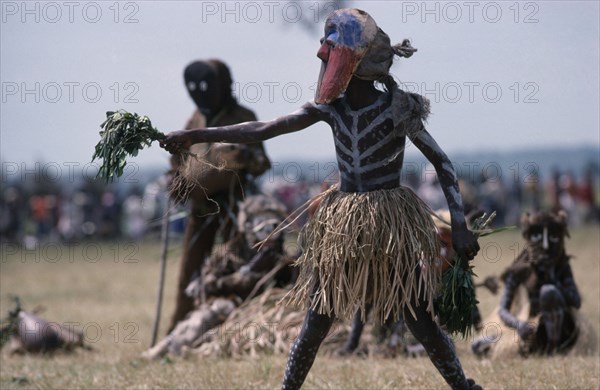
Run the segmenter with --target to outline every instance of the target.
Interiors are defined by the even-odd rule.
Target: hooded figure
[[[476,238],[467,228],[456,176],[450,161],[424,127],[430,104],[424,97],[400,90],[388,72],[395,54],[407,58],[416,51],[407,40],[393,47],[387,36],[366,12],[356,9],[342,9],[332,13],[325,22],[325,32],[317,56],[322,62],[315,99],[293,113],[267,122],[252,122],[203,130],[179,131],[168,134],[162,145],[171,152],[176,152],[193,144],[218,141],[250,143],[301,130],[320,121],[326,122],[332,129],[340,177],[338,184],[314,198],[318,205],[313,216],[304,227],[300,237],[303,253],[296,264],[301,271],[285,302],[304,305],[308,310],[300,333],[291,350],[283,384],[284,389],[300,389],[320,346],[336,317],[350,320],[358,306],[363,314],[370,305],[373,319],[380,323],[389,318],[394,322],[403,316],[409,329],[427,351],[430,359],[450,386],[457,389],[480,389],[472,380],[466,379],[451,342],[435,323],[433,301],[440,284],[441,274],[433,262],[440,250],[431,211],[410,189],[401,185],[401,170],[407,137],[435,167],[450,210],[453,247],[466,266],[479,250]],[[376,88],[375,81],[384,84],[385,91]]]
[[[176,300],[176,306],[169,328],[169,332],[194,308],[193,300],[185,294],[185,289],[192,280],[193,275],[201,270],[205,259],[210,255],[217,235],[221,234],[224,241],[232,237],[235,232],[235,222],[232,217],[237,214],[237,203],[242,200],[243,194],[252,193],[251,184],[254,178],[260,175],[270,168],[270,162],[260,141],[252,144],[236,144],[226,143],[195,145],[190,148],[191,152],[201,156],[215,167],[211,167],[192,158],[183,159],[180,153],[173,155],[171,160],[174,174],[172,189],[172,195],[178,199],[189,200],[190,212],[186,225],[186,230],[183,242],[183,256],[180,269]],[[238,103],[232,94],[232,78],[228,67],[221,61],[212,59],[207,61],[195,61],[186,67],[184,73],[185,85],[197,108],[186,125],[186,129],[203,128],[207,125],[218,126],[256,120],[254,113]]]

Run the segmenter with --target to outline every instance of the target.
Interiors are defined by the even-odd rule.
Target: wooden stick
[[[166,207],[166,211],[162,221],[161,232],[161,246],[160,269],[158,288],[158,292],[156,309],[155,320],[153,325],[152,336],[150,347],[154,346],[156,342],[160,322],[165,275],[169,238],[170,209],[171,205],[170,198],[167,193],[165,203]]]

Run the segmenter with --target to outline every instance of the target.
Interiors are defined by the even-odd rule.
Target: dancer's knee
[[[540,307],[542,311],[549,311],[554,310],[565,307],[565,300],[563,295],[558,288],[554,285],[546,284],[541,287],[540,292]]]
[[[414,335],[418,337],[418,334],[430,334],[438,329],[437,325],[433,319],[431,313],[427,311],[425,302],[418,305],[413,305],[413,310],[412,311],[407,308],[404,309],[404,321],[406,325]]]
[[[326,337],[333,323],[334,318],[328,315],[320,314],[313,310],[309,310],[305,318],[299,338],[309,342],[320,342]]]

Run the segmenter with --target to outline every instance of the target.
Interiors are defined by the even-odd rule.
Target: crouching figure
[[[187,348],[197,345],[202,336],[225,321],[238,305],[246,299],[259,293],[266,285],[266,279],[279,281],[283,284],[288,283],[291,276],[288,265],[293,261],[285,256],[283,244],[284,236],[279,232],[274,232],[275,228],[286,218],[286,211],[282,204],[264,195],[254,195],[246,198],[240,205],[237,220],[237,234],[207,258],[200,273],[187,287],[186,294],[193,299],[196,309],[189,313],[185,319],[176,324],[175,328],[159,343],[143,353],[142,357],[150,360],[160,358],[168,353],[179,357]],[[269,278],[271,270],[279,270]]]
[[[570,263],[570,257],[565,250],[565,237],[569,237],[567,226],[567,216],[563,211],[552,213],[542,211],[531,214],[525,213],[522,218],[522,234],[526,242],[526,246],[513,263],[504,272],[501,277],[505,286],[498,311],[499,319],[503,325],[516,332],[518,343],[518,352],[522,355],[538,354],[549,355],[569,352],[577,342],[580,335],[580,318],[578,311],[581,305],[581,297],[574,279]],[[508,349],[506,341],[483,337],[473,341],[472,351],[480,356],[489,354],[492,349]],[[503,340],[509,340],[509,344],[515,345],[515,338],[503,334]]]

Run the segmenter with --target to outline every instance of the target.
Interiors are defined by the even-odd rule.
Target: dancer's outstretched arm
[[[320,112],[311,104],[307,103],[300,109],[288,115],[282,116],[267,122],[246,122],[228,126],[177,131],[169,133],[163,141],[161,141],[161,146],[171,153],[175,153],[179,152],[183,149],[188,149],[192,144],[212,142],[247,143],[253,143],[263,141],[284,134],[299,131],[321,120]]]

